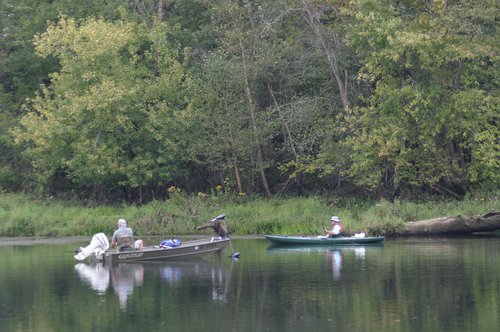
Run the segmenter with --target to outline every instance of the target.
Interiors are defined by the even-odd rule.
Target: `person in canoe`
[[[324,228],[325,233],[328,238],[334,237],[338,237],[342,236],[343,227],[341,223],[340,222],[340,218],[337,216],[332,216],[330,220],[332,224],[332,226],[331,230],[326,230],[328,229]]]
[[[127,227],[127,221],[124,219],[119,219],[117,223],[118,228],[113,234],[111,243],[111,247],[113,248],[117,247],[117,250],[121,252],[124,251],[139,251],[143,249],[143,242],[141,239],[134,241],[133,232],[131,228]]]

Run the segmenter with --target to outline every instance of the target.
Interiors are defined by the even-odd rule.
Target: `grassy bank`
[[[223,194],[192,196],[177,193],[167,201],[155,201],[143,206],[126,205],[89,207],[78,204],[51,200],[40,200],[17,194],[0,194],[0,237],[43,236],[54,236],[58,237],[84,235],[92,235],[98,232],[113,233],[117,218],[125,218],[138,235],[179,235],[198,234],[195,227],[206,222],[218,214],[225,213],[228,227],[234,235],[278,233],[285,234],[320,234],[323,227],[328,227],[330,215],[339,215],[347,232],[365,231],[369,234],[395,234],[403,222],[463,214],[474,215],[482,214],[490,210],[500,210],[499,192],[492,194],[480,194],[469,197],[461,201],[437,200],[428,200],[424,202],[377,202],[346,200],[330,197],[290,198],[271,199],[244,197],[234,197]]]

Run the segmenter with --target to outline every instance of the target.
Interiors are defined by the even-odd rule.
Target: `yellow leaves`
[[[476,57],[477,50],[472,49],[467,46],[459,45],[449,45],[448,48],[453,56],[452,56],[448,59],[451,61],[462,60],[460,61],[467,60],[474,60]]]
[[[183,190],[174,186],[169,186],[171,187],[167,188],[167,192],[172,194],[175,193],[179,193]]]
[[[86,54],[91,61],[102,55],[114,55],[130,42],[133,37],[133,32],[130,25],[122,24],[107,23],[102,20],[89,20],[85,25],[80,28],[78,36],[73,45],[73,50],[79,54]]]
[[[60,58],[61,70],[51,75],[51,84],[41,90],[31,103],[32,112],[22,118],[22,128],[17,131],[17,140],[29,146],[28,153],[31,158],[49,173],[61,164],[75,181],[85,182],[108,176],[125,179],[122,183],[132,185],[148,183],[157,173],[153,169],[156,164],[167,164],[175,147],[175,126],[179,126],[179,115],[174,112],[183,112],[187,104],[183,94],[190,83],[183,66],[176,60],[176,51],[171,51],[164,29],[159,29],[153,42],[149,37],[148,31],[137,25],[91,19],[80,24],[72,19],[61,16],[58,23],[50,25],[45,32],[36,36],[34,41],[38,54],[45,56],[51,55]],[[168,166],[160,172],[168,175]]]
[[[81,76],[82,79],[86,81],[90,81],[96,78],[97,78],[97,73],[93,71],[90,71],[83,73]]]
[[[442,13],[446,5],[445,0],[433,0],[432,3],[432,9],[434,13]]]
[[[62,60],[68,57],[77,55],[80,59],[80,61],[89,62],[95,61],[99,56],[116,56],[118,52],[134,38],[133,27],[129,24],[108,23],[103,20],[88,19],[83,25],[77,26],[75,20],[61,15],[57,24],[50,24],[44,33],[35,35],[34,40],[35,49],[40,56],[45,57],[51,55],[58,56]]]
[[[399,146],[397,140],[393,137],[392,137],[388,140],[386,140],[380,141],[381,145],[378,151],[378,157],[383,159],[388,158],[394,155],[397,151]]]
[[[426,13],[424,13],[419,15],[418,20],[421,27],[428,28],[430,25],[430,18],[428,14]]]
[[[106,109],[112,104],[120,100],[130,92],[119,86],[113,81],[104,79],[98,84],[91,86],[86,97],[87,101],[87,109],[90,110]]]
[[[76,30],[76,25],[74,19],[66,19],[65,15],[60,15],[58,24],[54,25],[50,24],[44,33],[35,35],[33,43],[36,51],[40,56],[45,57],[52,55],[60,56],[70,49],[70,45],[75,38]]]

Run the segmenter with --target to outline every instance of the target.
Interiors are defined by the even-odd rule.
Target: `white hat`
[[[340,222],[340,218],[337,216],[332,216],[330,220],[333,222]]]
[[[118,227],[126,227],[127,222],[126,221],[125,219],[119,219],[117,223],[118,225]]]

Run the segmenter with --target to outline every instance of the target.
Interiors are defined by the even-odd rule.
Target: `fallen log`
[[[488,232],[495,231],[500,229],[500,211],[492,211],[483,215],[477,216],[460,215],[454,216],[442,217],[431,219],[405,223],[400,235],[433,235],[456,234],[469,234],[477,232]]]

